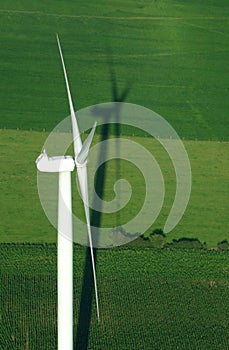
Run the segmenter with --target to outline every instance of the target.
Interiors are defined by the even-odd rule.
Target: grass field
[[[228,349],[229,336],[228,329],[228,294],[229,290],[228,271],[228,254],[205,251],[178,251],[164,250],[159,252],[149,249],[117,249],[115,250],[99,250],[97,258],[97,269],[101,314],[101,324],[97,324],[95,305],[93,300],[88,348],[86,344],[86,328],[78,338],[77,349],[150,349],[182,349],[219,350]],[[56,245],[50,245],[43,246],[37,245],[0,245],[0,259],[2,267],[1,282],[3,286],[1,298],[2,316],[1,340],[3,348],[12,350],[17,349],[56,350],[57,333],[56,296]],[[74,248],[74,332],[75,336],[79,325],[79,305],[82,283],[82,272],[85,254],[85,248]]]
[[[50,130],[69,113],[59,56],[55,36],[56,31],[60,35],[77,109],[94,104],[113,100],[111,69],[112,61],[119,89],[119,97],[127,85],[130,89],[126,101],[142,105],[151,109],[165,117],[183,138],[205,140],[228,140],[228,130],[226,126],[228,114],[228,41],[229,29],[227,0],[215,1],[172,1],[168,0],[148,1],[102,1],[98,3],[94,0],[85,6],[84,1],[71,1],[67,3],[53,1],[36,3],[25,1],[8,1],[0,6],[0,34],[1,100],[0,127],[44,130]]]
[[[103,1],[99,3],[92,1],[86,6],[82,1],[64,3],[52,1],[48,3],[42,1],[37,4],[26,1],[14,2],[8,1],[0,5],[0,41],[0,62],[1,76],[0,85],[1,99],[0,128],[21,129],[50,130],[68,114],[68,107],[61,65],[55,37],[57,31],[60,36],[77,110],[92,104],[120,99],[123,92],[128,88],[128,92],[125,101],[142,105],[152,109],[167,119],[185,141],[193,172],[193,186],[191,200],[184,218],[168,239],[184,236],[196,237],[212,246],[228,236],[227,214],[228,162],[228,144],[216,141],[228,141],[228,81],[227,77],[228,65],[228,9],[226,1],[193,1],[189,3],[185,1],[135,1]],[[1,134],[1,152],[2,167],[1,182],[5,187],[1,193],[2,234],[1,241],[55,241],[55,233],[44,216],[38,202],[35,184],[36,171],[33,163],[41,148],[46,134],[16,132],[3,130]],[[164,209],[154,226],[162,227],[172,201],[174,190],[174,174],[164,158],[161,163],[168,188]],[[140,197],[143,186],[137,186]],[[148,146],[149,140],[140,140]],[[15,159],[9,165],[8,159]],[[108,218],[113,222],[116,218]],[[113,194],[108,191],[108,197]]]
[[[0,64],[1,74],[0,87],[1,97],[0,128],[50,130],[68,114],[68,108],[61,66],[55,36],[55,32],[59,33],[61,39],[73,94],[78,109],[92,104],[120,99],[125,89],[129,89],[125,101],[142,105],[152,109],[167,119],[182,138],[201,142],[185,141],[193,171],[193,187],[191,200],[186,214],[181,223],[173,232],[169,239],[187,235],[197,237],[213,246],[228,235],[226,216],[228,209],[226,198],[228,180],[227,143],[217,143],[216,141],[228,141],[228,81],[227,77],[228,65],[228,8],[225,1],[193,1],[189,3],[182,1],[125,1],[103,1],[99,3],[92,1],[86,7],[81,1],[64,3],[52,1],[48,4],[42,1],[37,4],[26,1],[4,3],[0,7],[1,27]],[[55,240],[55,233],[46,220],[38,203],[35,185],[35,168],[32,164],[41,148],[46,134],[1,131],[2,169],[1,182],[6,186],[1,193],[2,211],[2,234],[1,241],[25,241]],[[168,196],[164,210],[155,226],[162,227],[165,220],[174,190],[173,182],[174,174],[164,166],[164,176],[167,172]],[[7,154],[16,161],[9,164]],[[203,142],[209,140],[216,142]],[[139,195],[142,189],[140,185]]]
[[[2,187],[1,194],[1,231],[1,242],[56,242],[56,231],[47,220],[41,207],[37,191],[35,158],[36,159],[47,136],[46,132],[0,130],[1,140],[0,146],[1,150],[2,169],[1,178]],[[208,247],[216,247],[217,243],[228,237],[228,230],[227,215],[229,210],[228,201],[228,166],[229,142],[184,141],[191,163],[193,180],[191,197],[185,214],[178,226],[167,236],[169,242],[174,238],[187,237],[199,238],[202,242],[207,242]],[[151,229],[163,228],[174,198],[175,190],[175,177],[174,170],[165,151],[153,138],[135,137],[129,138],[135,141],[151,151],[159,163],[166,183],[166,193],[164,205],[160,215]],[[117,223],[117,214],[102,214],[101,226],[111,225],[118,226],[130,219],[138,213],[145,195],[145,186],[143,177],[139,174],[135,176],[131,175],[137,170],[127,162],[120,162],[119,176],[123,177],[129,181],[133,189],[133,196],[129,204],[121,213]],[[113,188],[114,183],[117,179],[115,171],[115,161],[109,161],[105,183],[104,198],[109,201],[114,197]],[[75,214],[79,215],[83,220],[83,210],[79,206],[75,193],[73,202]],[[95,141],[99,141],[99,136],[96,136]],[[15,160],[15,150],[18,155]]]

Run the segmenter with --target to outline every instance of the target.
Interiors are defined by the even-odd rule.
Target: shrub
[[[165,245],[166,241],[166,240],[165,236],[164,236],[160,234],[154,234],[149,236],[149,240],[151,244],[151,246],[157,248],[161,248]]]
[[[188,249],[201,249],[206,248],[206,244],[202,244],[198,239],[194,238],[191,238],[183,237],[177,240],[175,238],[171,243],[167,243],[164,247],[169,248]]]
[[[220,242],[217,244],[218,249],[221,250],[225,251],[229,251],[229,244],[227,240],[224,240]]]
[[[166,237],[166,236],[162,229],[158,228],[156,230],[155,228],[152,232],[151,234],[150,232],[150,236],[157,235],[161,235],[162,237]]]

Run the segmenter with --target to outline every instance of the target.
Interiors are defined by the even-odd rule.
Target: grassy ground
[[[162,251],[147,249],[138,250],[132,249],[99,250],[97,257],[97,270],[101,315],[101,324],[97,324],[94,298],[92,302],[92,310],[89,323],[90,333],[88,338],[86,328],[78,340],[77,349],[150,349],[174,349],[227,350],[229,341],[228,324],[228,254],[205,251],[171,251],[166,249]],[[22,245],[0,245],[1,279],[1,296],[2,320],[0,330],[2,347],[6,350],[27,349],[41,350],[39,349],[53,350],[57,348],[56,281],[56,246]],[[76,248],[74,252],[74,325],[75,343],[80,321],[79,311],[85,254],[85,248]],[[82,292],[87,294],[87,289]]]
[[[228,140],[228,129],[226,125],[228,110],[227,88],[228,52],[227,46],[228,36],[228,10],[226,0],[214,1],[190,2],[182,1],[102,1],[98,4],[95,0],[86,5],[82,1],[57,2],[52,1],[35,3],[26,1],[8,1],[0,5],[0,69],[1,73],[0,88],[1,99],[0,128],[50,130],[69,113],[61,65],[55,37],[55,32],[59,33],[61,40],[77,109],[97,103],[119,99],[125,89],[129,89],[125,101],[139,104],[152,109],[164,116],[183,138],[190,140]],[[35,182],[36,170],[32,165],[43,143],[46,133],[1,132],[1,150],[2,170],[1,181],[4,186],[1,196],[1,208],[2,241],[55,241],[55,231],[46,220],[38,201]],[[228,210],[226,197],[227,177],[227,143],[191,142],[186,140],[185,144],[189,154],[193,171],[193,189],[191,199],[184,218],[168,239],[177,238],[181,236],[195,236],[213,246],[228,235],[226,216]],[[161,164],[168,188],[165,207],[154,227],[162,227],[168,214],[174,193],[174,173],[160,155]],[[137,183],[137,195],[142,196],[142,187]],[[106,191],[106,195],[111,197],[113,193]],[[116,217],[110,218],[111,222],[116,222]],[[129,206],[130,213],[124,212],[127,216],[133,212]],[[113,183],[113,178],[109,179],[108,185]],[[114,90],[117,82],[118,92]]]
[[[41,207],[37,191],[36,176],[37,172],[35,164],[35,160],[38,155],[47,136],[46,132],[0,130],[1,168],[1,193],[0,197],[1,205],[1,242],[56,242],[56,232],[47,219]],[[167,237],[169,241],[173,238],[188,237],[199,238],[202,242],[206,241],[209,247],[215,247],[219,241],[228,238],[228,230],[227,215],[229,210],[228,205],[228,150],[229,144],[225,142],[193,141],[184,141],[191,163],[193,180],[191,198],[184,216],[179,224]],[[161,213],[152,228],[162,228],[168,215],[175,193],[175,176],[173,168],[166,153],[158,143],[151,138],[137,137],[129,138],[150,150],[158,161],[165,179],[166,189],[165,201]],[[120,216],[114,215],[102,215],[102,226],[109,225],[117,225],[121,224],[138,212],[144,198],[145,185],[141,174],[134,176],[136,168],[125,162],[120,162],[119,176],[129,180],[133,188],[133,197],[126,209],[122,210]],[[108,164],[107,176],[105,182],[104,198],[110,200],[114,198],[113,185],[116,180],[116,162],[111,160]],[[82,217],[82,208],[76,207],[76,194],[74,194],[74,212]],[[95,142],[99,141],[99,136],[95,137]]]
[[[228,54],[227,44],[229,32],[227,0],[194,2],[157,0],[129,1],[91,1],[85,5],[84,1],[70,1],[66,3],[53,1],[37,3],[26,1],[6,1],[0,5],[0,61],[1,77],[0,86],[1,100],[0,127],[43,130],[50,130],[59,121],[68,114],[68,109],[62,71],[54,33],[59,32],[61,39],[77,109],[97,103],[113,100],[111,69],[113,64],[119,88],[119,96],[127,85],[130,89],[126,101],[142,105],[154,110],[166,118],[171,123],[181,136],[189,139],[214,140],[228,140],[226,121],[228,110],[227,88]]]

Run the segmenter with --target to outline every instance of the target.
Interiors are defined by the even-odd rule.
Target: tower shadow
[[[89,246],[86,250],[83,276],[83,280],[81,292],[81,297],[79,311],[75,350],[87,350],[88,346],[90,327],[91,321],[92,305],[94,293],[94,283],[92,270],[90,249]],[[96,173],[95,178],[95,190],[99,198],[103,199],[105,182],[107,173],[107,166],[106,157],[108,149],[104,147],[102,142],[108,139],[110,134],[111,118],[113,119],[114,133],[117,139],[120,135],[121,130],[120,127],[120,112],[121,104],[114,104],[114,108],[110,109],[101,109],[97,106],[93,111],[96,118],[101,117],[102,119],[99,154],[97,164],[101,164]],[[131,88],[131,85],[125,87],[122,93],[119,96],[118,91],[117,80],[111,51],[107,49],[108,53],[108,64],[111,83],[111,90],[113,102],[124,102],[126,99]],[[97,202],[96,196],[93,200],[93,207],[98,210],[92,210],[91,215],[92,236],[93,242],[93,247],[97,246],[98,232],[93,238],[93,227],[99,228],[101,224],[102,214],[102,201]],[[119,178],[120,172],[120,161],[118,156],[120,153],[119,144],[117,141],[116,146],[117,157],[116,166],[116,178]],[[93,248],[94,254],[95,268],[97,264],[97,248]],[[119,222],[119,217],[117,217],[117,222]]]

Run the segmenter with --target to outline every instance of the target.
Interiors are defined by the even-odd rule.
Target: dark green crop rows
[[[169,349],[227,350],[229,341],[228,322],[229,305],[228,254],[211,251],[185,251],[142,249],[126,249],[100,250],[97,254],[97,270],[101,316],[101,324],[97,324],[94,296],[92,300],[92,308],[88,324],[84,318],[83,330],[79,328],[80,319],[79,310],[81,296],[89,296],[87,288],[81,294],[85,255],[85,249],[76,247],[74,251],[74,335],[78,345],[75,349],[90,349],[131,349]],[[4,350],[32,349],[37,350],[56,350],[57,334],[56,245],[0,245],[2,271],[1,278],[1,288],[2,321],[0,331],[0,341]],[[87,305],[90,305],[91,299],[87,299]],[[90,333],[87,337],[87,327]],[[78,338],[76,332],[81,332]]]

